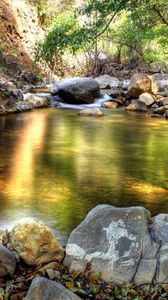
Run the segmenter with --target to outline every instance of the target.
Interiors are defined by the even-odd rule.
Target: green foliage
[[[41,58],[48,62],[52,61],[53,57],[55,53],[59,54],[63,54],[65,50],[66,49],[70,48],[71,43],[70,39],[71,33],[75,30],[76,24],[76,23],[75,19],[70,16],[72,15],[68,15],[64,13],[63,13],[59,15],[59,16],[54,22],[46,34],[44,42],[39,44],[36,50],[36,60],[40,60]],[[75,46],[76,48],[76,43]]]
[[[168,53],[168,34],[167,11],[168,5],[166,0],[113,0],[91,0],[86,2],[83,6],[75,10],[67,11],[58,15],[46,34],[44,41],[39,44],[37,48],[36,55],[37,60],[42,59],[47,62],[51,62],[56,54],[62,55],[67,52],[74,54],[83,49],[91,49],[103,39],[109,43],[109,38],[114,43],[125,49],[128,48],[130,55],[134,52],[139,56],[150,61],[157,59],[164,60]]]
[[[139,7],[139,6],[132,11],[124,13],[124,16],[120,16],[118,26],[116,24],[112,24],[108,30],[110,38],[116,43],[122,46],[126,46],[131,49],[137,52],[137,54],[144,58],[145,60],[152,61],[159,60],[164,61],[168,52],[168,27],[160,18],[156,17],[153,11],[151,11],[147,4],[144,4]]]

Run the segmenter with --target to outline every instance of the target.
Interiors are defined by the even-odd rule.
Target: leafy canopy
[[[93,48],[94,44],[107,37],[121,46],[126,46],[137,51],[139,55],[144,56],[148,49],[154,53],[164,50],[163,55],[167,55],[168,51],[167,47],[168,43],[168,4],[167,0],[103,0],[90,0],[78,9],[73,7],[69,12],[69,8],[63,12],[57,15],[52,25],[48,30],[45,37],[45,40],[38,45],[36,55],[37,59],[43,59],[48,62],[51,61],[56,53],[61,55],[68,51],[74,54],[82,49],[89,49]]]

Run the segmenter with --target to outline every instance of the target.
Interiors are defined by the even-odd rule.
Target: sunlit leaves
[[[164,59],[164,53],[168,53],[166,48],[168,40],[167,35],[167,28],[166,24],[168,7],[167,1],[165,0],[114,0],[89,0],[84,2],[84,5],[77,9],[64,12],[58,15],[52,26],[48,31],[44,40],[37,48],[36,54],[37,60],[42,59],[48,62],[52,61],[55,53],[61,55],[68,51],[73,54],[82,49],[88,49],[93,48],[94,43],[97,43],[99,39],[103,39],[107,34],[113,42],[131,49],[135,49],[140,56],[145,58],[148,51],[153,51],[153,47],[151,44],[155,45],[156,50],[154,52],[159,54],[160,57]],[[164,47],[164,51],[163,55],[160,55],[160,47]]]

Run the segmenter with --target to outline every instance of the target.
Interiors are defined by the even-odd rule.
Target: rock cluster
[[[150,116],[159,116],[163,115],[168,119],[168,74],[157,73],[150,75],[143,73],[136,73],[129,79],[118,80],[120,79],[106,75],[102,75],[94,79],[90,78],[81,77],[65,79],[49,85],[37,86],[38,87],[28,86],[23,93],[13,82],[8,80],[4,81],[0,80],[0,90],[1,94],[0,99],[0,114],[15,112],[29,111],[35,108],[49,107],[70,108],[79,109],[81,104],[84,109],[78,115],[99,116],[104,114],[100,109],[100,107],[110,109],[114,109],[122,107],[126,108],[128,111],[143,112],[149,113]]]
[[[21,112],[33,110],[35,108],[45,108],[49,106],[50,105],[50,101],[51,95],[38,93],[40,94],[31,93],[27,92],[25,93],[15,85],[15,83],[9,80],[0,80],[0,114],[16,113]]]
[[[99,205],[90,211],[84,220],[71,234],[67,243],[65,254],[63,249],[49,228],[42,223],[31,220],[17,222],[10,233],[3,230],[0,231],[0,274],[1,280],[8,280],[8,278],[15,278],[16,287],[19,291],[24,285],[23,292],[19,295],[11,296],[9,300],[18,299],[22,299],[24,294],[25,300],[50,300],[59,299],[76,300],[80,298],[70,290],[74,285],[73,279],[71,274],[76,274],[76,279],[79,273],[80,279],[87,286],[86,279],[89,285],[90,278],[85,275],[101,277],[102,288],[112,285],[118,285],[132,284],[138,286],[164,284],[168,284],[168,215],[162,214],[156,216],[152,218],[150,212],[142,207],[119,208],[109,205]],[[21,270],[23,275],[17,276],[18,270]],[[81,293],[81,288],[72,289]],[[0,290],[0,299],[3,298],[1,288]],[[66,288],[62,285],[64,277]],[[61,271],[65,268],[65,273],[61,275]],[[93,289],[97,288],[93,285]]]
[[[148,112],[151,116],[155,116],[164,115],[167,119],[168,111],[167,105],[168,103],[168,74],[157,73],[150,75],[143,73],[137,73],[132,76],[130,80],[123,80],[118,82],[117,78],[111,77],[108,75],[103,75],[97,78],[95,78],[99,84],[102,92],[106,93],[111,97],[110,101],[102,103],[102,107],[111,108],[113,109],[121,106],[126,108],[128,110],[140,112]],[[117,105],[110,105],[109,102],[113,103],[117,103]],[[113,83],[117,83],[116,85]]]

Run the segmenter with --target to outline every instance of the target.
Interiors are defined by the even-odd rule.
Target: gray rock
[[[167,87],[164,91],[160,92],[158,92],[157,96],[168,97],[168,90]]]
[[[49,102],[50,102],[48,97],[40,97],[34,94],[29,93],[25,93],[27,94],[24,94],[24,99],[25,103],[29,104],[33,106],[33,108],[40,108],[47,107],[49,106]]]
[[[164,116],[167,120],[168,118],[168,110],[166,110],[165,114],[164,112]]]
[[[111,281],[115,284],[124,284],[133,283],[137,285],[161,284],[168,283],[168,214],[161,214],[151,219],[150,212],[141,207],[119,208],[108,205],[99,205],[89,212],[85,219],[71,234],[67,244],[66,255],[64,263],[69,266],[71,271],[76,270],[77,272],[84,271],[87,263],[89,262],[91,266],[91,271],[96,272],[101,272],[101,275],[104,280]]]
[[[5,229],[0,229],[0,244],[3,245],[7,244],[8,240],[8,231]]]
[[[0,248],[0,277],[3,277],[9,275],[13,275],[15,271],[16,263],[16,261],[14,255],[5,247],[1,245]]]
[[[157,241],[162,242],[162,244],[168,243],[168,215],[166,214],[160,214],[152,218],[153,222],[153,226],[155,231],[155,234]]]
[[[156,100],[154,96],[148,93],[144,93],[139,96],[139,100],[142,102],[144,102],[144,103],[147,107],[152,105],[155,101]]]
[[[155,258],[151,258],[153,259],[141,259],[139,264],[137,272],[134,279],[134,283],[138,286],[140,285],[151,284],[153,281],[156,271],[157,259]]]
[[[56,278],[55,275],[55,270],[51,269],[47,269],[46,272],[49,279],[52,280]]]
[[[52,94],[60,96],[63,100],[64,102],[72,104],[84,104],[93,103],[95,98],[99,96],[99,91],[100,91],[98,82],[91,78],[87,78],[83,77],[80,78],[76,77],[78,78],[73,78],[62,80],[55,84],[51,90]]]
[[[168,105],[168,97],[163,97],[165,98],[161,98],[158,102],[158,104],[159,106],[163,106]]]
[[[91,263],[91,270],[97,272],[101,272],[101,275],[104,280],[111,281],[117,284],[125,284],[133,281],[139,267],[139,273],[136,281],[140,281],[139,277],[143,277],[144,268],[139,266],[140,261],[142,258],[153,259],[156,254],[158,248],[150,235],[148,225],[148,221],[150,218],[150,213],[145,209],[141,207],[123,208],[117,208],[107,205],[109,206],[98,206],[86,216],[85,220],[72,232],[68,241],[66,249],[66,255],[64,263],[70,267],[75,266],[74,261],[81,262],[86,261]],[[153,247],[156,251],[151,251]]]
[[[150,71],[153,73],[164,73],[168,72],[168,64],[166,63],[161,62],[159,61],[155,61],[157,62],[152,62],[150,65]]]
[[[84,109],[80,111],[79,111],[78,115],[84,116],[88,116],[99,117],[103,116],[105,114],[98,108],[86,108]]]
[[[164,283],[168,283],[168,253],[167,255],[168,251],[168,244],[167,247],[163,247],[163,248],[161,247],[159,255],[157,265],[158,263],[158,265],[155,281],[156,284]]]
[[[137,112],[147,112],[147,107],[145,103],[139,100],[132,100],[131,102],[126,109],[129,110]]]
[[[80,300],[80,298],[72,292],[67,289],[62,285],[61,284],[47,279],[43,277],[37,277],[33,279],[33,280],[27,294],[25,298],[25,300]]]
[[[158,92],[162,92],[166,89],[168,88],[168,74],[163,74],[158,73],[154,74],[151,76],[152,80],[152,85],[156,87],[154,88],[156,88]]]
[[[157,114],[164,114],[168,109],[168,105],[164,105],[166,106],[162,106],[160,107],[155,109],[153,112]]]
[[[33,109],[33,105],[24,101],[20,101],[16,103],[15,108],[17,112],[20,112],[29,111]]]
[[[112,77],[109,75],[102,75],[100,76],[95,78],[96,81],[98,82],[101,89],[111,88],[112,89],[118,88],[120,86],[120,82],[118,78],[114,77]]]
[[[130,83],[130,80],[123,80],[122,87],[123,90],[127,90]]]
[[[21,90],[19,89],[14,89],[12,90],[13,96],[15,96],[18,102],[18,100],[21,101],[23,100],[23,94]]]

